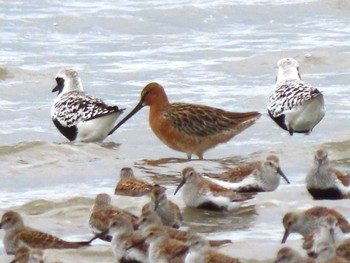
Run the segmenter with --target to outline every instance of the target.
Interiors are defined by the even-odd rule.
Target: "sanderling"
[[[159,185],[155,185],[151,193],[151,201],[143,206],[142,211],[153,210],[158,214],[161,219],[163,224],[167,226],[172,226],[170,227],[178,228],[181,226],[183,218],[179,207],[177,204],[169,200],[168,199],[165,192],[166,188]]]
[[[5,235],[3,241],[5,249],[7,254],[14,254],[20,246],[28,246],[32,248],[49,249],[56,249],[77,248],[89,245],[91,241],[81,242],[73,242],[65,241],[57,237],[52,235],[32,228],[24,225],[23,219],[17,212],[13,211],[7,211],[2,216],[0,224],[0,228],[5,230]]]
[[[210,247],[208,240],[197,234],[195,234],[191,236],[187,242],[187,244],[189,247],[189,251],[185,259],[185,263],[199,263],[197,262],[206,263],[211,263],[215,262],[226,263],[240,263],[239,259],[233,258],[229,256],[219,252],[217,250]]]
[[[111,204],[111,196],[105,193],[101,193],[96,196],[94,204],[91,209],[90,213],[89,222],[89,226],[92,232],[101,239],[107,241],[111,241],[111,236],[107,235],[103,235],[103,233],[107,233],[106,231],[109,227],[109,220],[115,215],[122,214],[129,218],[133,224],[136,224],[138,217],[127,211],[116,207]]]
[[[120,179],[116,186],[115,191],[115,195],[132,196],[136,197],[138,196],[142,196],[148,194],[152,191],[153,187],[153,185],[141,179],[134,176],[133,170],[129,167],[123,167],[121,170],[120,175]]]

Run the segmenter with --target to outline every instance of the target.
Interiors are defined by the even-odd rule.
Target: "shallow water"
[[[350,109],[348,101],[350,76],[350,5],[347,0],[279,1],[252,0],[220,1],[117,1],[86,1],[0,1],[0,19],[1,29],[0,55],[2,59],[0,74],[0,176],[0,214],[7,209],[18,209],[30,225],[71,240],[87,239],[91,236],[87,224],[87,216],[94,196],[101,192],[113,193],[120,169],[125,166],[133,167],[137,176],[169,186],[168,195],[183,207],[186,224],[192,229],[213,237],[231,238],[235,244],[222,248],[226,252],[245,259],[268,260],[275,256],[282,234],[281,218],[286,211],[318,205],[335,207],[350,219],[350,213],[347,201],[312,201],[304,186],[305,174],[311,165],[313,152],[320,147],[325,147],[340,169],[349,170],[349,123],[347,119]],[[71,67],[79,70],[86,91],[107,101],[129,110],[137,103],[142,87],[153,80],[163,84],[171,101],[195,102],[234,111],[258,110],[264,114],[256,124],[229,142],[205,153],[205,161],[187,161],[184,154],[169,149],[154,136],[147,123],[148,109],[142,110],[102,144],[70,144],[57,132],[50,119],[50,108],[55,95],[51,92],[56,74],[61,67]],[[275,192],[258,194],[245,208],[225,215],[184,208],[181,196],[172,196],[181,170],[189,164],[202,172],[220,172],[241,162],[264,158],[268,153],[275,153],[280,157],[282,168],[292,183],[289,187],[283,182]],[[277,60],[288,55],[299,60],[302,78],[321,90],[326,97],[327,115],[310,136],[297,134],[291,137],[275,125],[266,114],[267,97],[273,89]],[[49,251],[49,259],[67,262],[94,262],[98,256],[102,263],[113,261],[107,244],[97,242],[95,247],[74,251]],[[115,198],[115,203],[138,214],[142,200],[128,200]],[[292,235],[289,244],[300,249],[300,238]],[[6,256],[0,243],[0,258]]]

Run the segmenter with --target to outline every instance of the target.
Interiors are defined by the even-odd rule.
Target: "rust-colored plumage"
[[[255,123],[261,114],[257,112],[247,112],[241,113],[224,111],[220,109],[202,105],[183,103],[169,103],[167,96],[162,86],[157,83],[149,83],[143,90],[141,94],[141,99],[137,106],[121,121],[117,125],[111,132],[112,133],[133,115],[144,106],[150,106],[149,122],[153,131],[159,139],[169,147],[175,150],[186,153],[190,160],[193,153],[203,160],[203,155],[205,151],[216,146],[217,144],[226,142],[236,135]]]
[[[115,194],[117,195],[130,196],[136,197],[145,195],[151,192],[153,188],[153,185],[139,178],[136,178],[133,173],[132,169],[128,167],[121,168],[120,179],[115,189]]]
[[[5,230],[4,242],[4,246],[7,254],[14,254],[17,248],[21,246],[28,246],[33,248],[46,249],[55,249],[78,248],[84,246],[88,246],[90,242],[89,241],[83,242],[71,242],[63,240],[57,237],[47,233],[28,227],[24,225],[22,217],[18,213],[14,211],[7,211],[2,217],[0,224],[0,228]]]

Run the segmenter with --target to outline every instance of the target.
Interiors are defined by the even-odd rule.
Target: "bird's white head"
[[[279,60],[277,64],[278,68],[278,74],[276,80],[276,84],[288,79],[294,79],[301,80],[301,78],[299,72],[299,64],[295,59],[291,58],[284,58],[280,60]]]
[[[57,84],[56,87],[51,91],[54,92],[58,92],[58,94],[61,94],[72,91],[83,91],[83,86],[79,76],[78,72],[72,69],[61,69],[56,76],[56,80]]]

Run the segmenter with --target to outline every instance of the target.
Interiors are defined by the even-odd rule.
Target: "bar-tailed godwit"
[[[150,106],[149,122],[153,131],[159,139],[169,147],[173,149],[187,154],[188,159],[191,159],[192,154],[198,155],[199,159],[203,159],[203,155],[205,151],[216,146],[217,144],[226,142],[236,135],[255,123],[261,114],[257,112],[247,112],[241,113],[224,111],[220,109],[197,104],[179,103],[169,103],[168,98],[162,86],[157,83],[149,83],[142,91],[140,101],[134,109],[122,120],[116,125],[110,133],[112,133],[138,111],[146,105]]]

